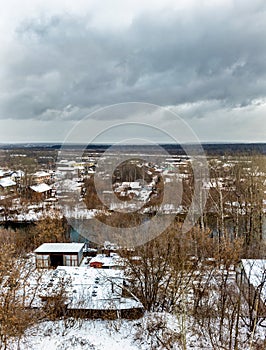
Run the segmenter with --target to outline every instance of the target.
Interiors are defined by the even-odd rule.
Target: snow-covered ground
[[[29,329],[28,333],[22,340],[20,348],[22,350],[27,350],[31,349],[38,350],[89,350],[103,350],[101,349],[116,350],[120,349],[129,350],[136,350],[141,348],[134,341],[134,337],[131,330],[134,328],[135,321],[129,321],[125,320],[117,321],[89,320],[79,320],[69,319],[68,321],[44,322],[37,327]]]
[[[182,331],[182,321],[180,317],[164,313],[146,313],[143,318],[136,320],[102,320],[76,319],[70,318],[65,320],[53,321],[45,321],[36,326],[29,329],[21,340],[19,346],[19,350],[27,350],[31,349],[38,350],[125,350],[148,350],[155,349],[161,350],[168,349],[207,350],[219,349],[219,347],[214,348],[209,339],[205,330],[195,325],[193,319],[186,318],[187,329]],[[239,346],[241,350],[251,349],[249,341],[240,341]],[[263,329],[259,329],[258,336],[261,345],[265,340],[265,333]],[[18,349],[18,345],[16,341],[12,350]],[[265,349],[261,347],[258,349]]]
[[[233,310],[228,309],[221,328],[219,309],[219,292],[217,288],[223,275],[222,265],[218,271],[214,271],[209,275],[206,267],[206,276],[198,276],[201,281],[201,286],[205,286],[203,281],[208,282],[208,292],[199,305],[199,310],[203,311],[193,316],[193,294],[189,293],[186,297],[176,303],[176,307],[172,314],[163,312],[159,313],[146,312],[144,316],[136,320],[117,319],[115,320],[67,318],[54,321],[42,321],[37,325],[28,329],[18,345],[16,340],[10,350],[47,350],[102,350],[117,349],[132,350],[136,349],[145,350],[156,349],[160,350],[167,349],[207,350],[234,349],[228,346],[230,340],[234,343],[235,327],[230,330],[231,315],[236,322]],[[240,316],[238,334],[238,350],[250,349],[250,332],[248,328],[248,314],[241,312]],[[265,327],[266,323],[266,318],[262,325],[258,324],[253,340],[254,344],[253,349],[265,349],[266,341]],[[233,294],[236,289],[234,271],[229,270],[227,278],[227,286]],[[50,270],[45,273],[41,274],[42,280],[48,282],[55,270]],[[85,277],[77,274],[74,283],[75,289]],[[92,273],[95,278],[96,269],[82,268],[87,274],[87,278]],[[33,274],[28,282],[29,288],[35,278]],[[28,262],[32,265],[32,255]],[[229,303],[230,309],[235,304]],[[193,281],[198,280],[195,274]],[[39,288],[42,292],[42,282]],[[221,334],[222,341],[218,340]],[[105,272],[111,273],[110,269]]]

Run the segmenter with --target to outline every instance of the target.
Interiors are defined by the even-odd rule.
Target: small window
[[[49,266],[49,255],[37,255],[36,258],[36,266],[39,268],[48,268]]]
[[[78,259],[77,255],[66,255],[64,256],[65,258],[65,265],[68,266],[78,266]]]

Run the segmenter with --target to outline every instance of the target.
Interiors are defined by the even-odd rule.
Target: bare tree
[[[36,225],[32,228],[30,234],[32,238],[33,242],[33,246],[36,247],[41,244],[47,242],[68,242],[67,230],[67,226],[63,218],[62,219],[59,214],[53,217],[46,216],[43,220],[38,221]]]
[[[27,303],[30,301],[26,298],[25,291],[28,287],[30,274],[24,272],[32,270],[28,262],[28,261],[16,255],[16,250],[13,244],[6,239],[1,238],[0,253],[0,287],[1,285],[0,294],[0,341],[1,349],[7,350],[13,341],[19,341],[26,329],[37,321],[37,313],[33,314],[29,308],[28,310]]]

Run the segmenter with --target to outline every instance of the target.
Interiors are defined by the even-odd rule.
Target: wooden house
[[[16,182],[14,181],[9,177],[4,177],[0,179],[0,192],[5,193],[7,193],[14,192],[16,188]]]
[[[34,251],[36,258],[36,267],[39,268],[51,268],[49,267],[55,268],[58,266],[79,266],[82,260],[83,256],[84,243],[45,243],[40,246]]]
[[[42,201],[40,200],[44,200],[50,197],[51,197],[52,192],[52,188],[48,185],[44,183],[40,183],[40,184],[32,186],[30,186],[31,195],[36,199]]]
[[[38,171],[33,174],[33,183],[38,184],[40,184],[44,182],[49,182],[51,179],[51,173],[49,173],[45,171]]]

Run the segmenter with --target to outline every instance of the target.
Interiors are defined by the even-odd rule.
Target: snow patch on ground
[[[91,350],[104,350],[102,349],[115,350],[121,349],[128,350],[136,350],[140,348],[133,342],[132,329],[136,321],[122,320],[105,321],[103,320],[75,320],[71,318],[65,321],[64,320],[56,321],[48,321],[40,323],[38,327],[35,327],[28,330],[28,334],[24,337],[21,343],[20,350],[26,350],[30,349],[39,350]]]

